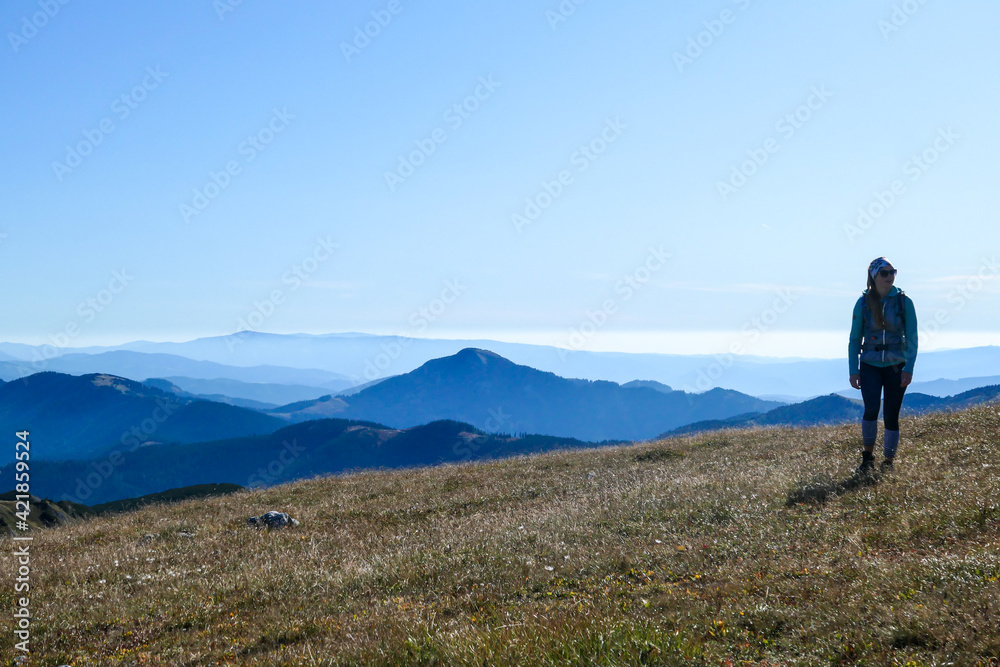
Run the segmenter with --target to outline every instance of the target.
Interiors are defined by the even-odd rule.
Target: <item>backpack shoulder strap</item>
[[[906,324],[906,310],[905,291],[899,290],[897,297],[897,306],[899,310],[902,324],[902,334],[905,338]]]

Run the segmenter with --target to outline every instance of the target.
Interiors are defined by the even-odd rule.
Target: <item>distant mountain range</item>
[[[0,378],[9,379],[40,370],[80,373],[106,372],[138,380],[151,377],[226,378],[254,383],[281,383],[323,387],[333,394],[375,379],[410,372],[430,360],[452,355],[468,347],[491,350],[514,362],[565,377],[626,382],[636,379],[653,380],[690,393],[720,386],[759,397],[778,396],[808,398],[849,389],[847,378],[846,345],[843,359],[801,359],[738,355],[674,355],[573,351],[549,346],[520,344],[486,340],[438,340],[351,333],[318,335],[242,332],[234,335],[203,338],[179,343],[133,342],[118,346],[74,348],[40,368],[27,362],[0,361]],[[919,353],[916,370],[917,383],[945,378],[954,379],[1000,376],[1000,345]],[[100,354],[112,351],[129,351],[135,364],[144,355],[161,355],[133,367],[106,365],[104,359],[91,366],[82,360],[65,358]],[[0,354],[25,360],[41,357],[41,347],[0,342]],[[162,366],[172,358],[216,363],[218,367],[203,366],[194,371],[182,365]],[[270,403],[256,395],[243,397]],[[341,383],[340,387],[328,386],[333,380]],[[972,387],[957,387],[948,394]]]
[[[832,394],[794,404],[782,406],[761,414],[738,415],[727,419],[696,422],[662,433],[661,438],[726,428],[745,428],[759,426],[813,426],[858,421],[862,418],[864,407],[862,400],[847,398],[838,394]],[[974,389],[944,398],[914,392],[905,394],[901,415],[916,415],[934,411],[947,411],[963,409],[978,404],[1000,399],[1000,384]]]
[[[519,437],[484,432],[466,423],[444,420],[406,429],[394,429],[372,422],[337,419],[323,419],[292,425],[266,435],[203,442],[142,447],[124,456],[112,466],[107,459],[63,461],[32,461],[32,492],[37,495],[74,503],[97,504],[94,511],[127,509],[128,503],[100,504],[155,494],[167,489],[200,485],[233,484],[250,487],[265,486],[322,474],[333,474],[359,469],[408,467],[494,458],[595,445],[575,439],[535,435]],[[862,409],[860,402],[831,394],[763,413],[695,423],[662,434],[667,437],[717,429],[762,426],[807,426],[859,420]],[[974,404],[1000,399],[1000,386],[969,391],[946,399],[919,394],[907,397],[909,414],[969,407]],[[13,480],[13,463],[0,468],[0,479]],[[63,501],[62,509],[72,515],[80,515]],[[170,499],[168,494],[146,500]],[[602,445],[619,444],[608,440]]]
[[[959,379],[941,379],[919,382],[912,382],[907,389],[907,395],[914,393],[919,393],[943,398],[951,396],[977,388],[1000,384],[1000,375],[993,376],[967,377]],[[849,389],[841,392],[836,392],[851,398],[860,393],[856,390]]]
[[[287,422],[261,412],[215,402],[180,397],[134,381],[106,374],[75,376],[52,372],[44,372],[0,386],[0,429],[10,433],[22,430],[30,430],[32,443],[31,458],[33,464],[40,460],[83,459],[117,448],[124,450],[155,443],[192,442],[269,433],[285,426]],[[12,450],[0,456],[0,461],[12,460]]]
[[[992,385],[968,390],[952,396],[942,397],[916,393],[911,396],[908,392],[903,400],[902,414],[922,414],[932,411],[953,411],[1000,399],[1000,385]]]
[[[402,429],[442,419],[458,420],[492,432],[545,434],[591,441],[609,440],[639,440],[651,438],[667,429],[703,419],[720,419],[749,412],[763,412],[781,404],[718,388],[701,394],[690,394],[659,383],[631,382],[623,386],[613,382],[569,379],[514,363],[491,351],[469,348],[448,357],[432,360],[411,372],[392,377],[350,396],[330,397],[278,408],[269,412],[295,421],[325,416],[374,421]]]
[[[225,378],[209,379],[172,376],[159,378],[148,378],[142,382],[153,387],[160,383],[172,387],[171,391],[178,390],[201,398],[261,409],[272,408],[303,400],[315,399],[331,392],[344,389],[339,382],[327,383],[326,387],[273,383],[252,383]]]
[[[178,377],[209,380],[226,379],[247,383],[274,383],[315,387],[331,391],[339,391],[355,386],[355,382],[340,374],[313,368],[292,368],[272,365],[242,366],[193,359],[171,354],[133,352],[125,349],[92,354],[72,353],[41,361],[0,361],[0,377],[8,381],[43,371],[52,371],[78,375],[96,373],[107,373],[136,380],[151,377]]]
[[[166,379],[156,378],[150,378],[143,381],[142,384],[157,389],[181,399],[190,400],[204,400],[227,404],[263,412],[280,406],[271,403],[267,403],[245,398],[241,398],[220,394],[197,394],[186,391]]]
[[[164,379],[153,378],[141,383],[108,374],[70,375],[48,371],[0,385],[0,427],[13,431],[29,428],[34,442],[33,460],[85,459],[125,448],[171,443],[188,443],[270,433],[290,423],[332,417],[376,422],[400,430],[440,420],[462,421],[486,432],[547,435],[588,441],[644,439],[673,427],[708,418],[719,419],[754,411],[762,412],[779,405],[720,388],[703,394],[688,394],[658,383],[634,382],[621,387],[617,383],[568,379],[513,363],[489,351],[469,349],[452,356],[430,361],[415,371],[371,384],[355,394],[297,402],[278,408],[223,396],[193,394]],[[189,386],[210,389],[219,385],[208,382]]]
[[[430,360],[415,370],[371,384],[353,393],[294,402],[281,407],[251,409],[200,398],[164,379],[152,378],[145,384],[104,373],[77,376],[47,371],[0,385],[0,427],[12,432],[30,429],[32,444],[32,494],[90,504],[137,497],[178,487],[222,483],[256,486],[360,468],[400,467],[462,461],[645,439],[716,429],[772,425],[806,426],[860,420],[862,402],[833,394],[785,406],[722,388],[692,395],[655,381],[640,380],[624,383],[571,379],[517,364],[489,350],[468,348],[446,357]],[[903,405],[906,414],[955,409],[1000,398],[1000,384],[943,398],[909,391]],[[0,480],[13,480],[13,463],[0,468]]]
[[[149,378],[144,384],[102,373],[76,376],[46,371],[15,382],[0,383],[0,425],[12,430],[36,423],[37,459],[83,459],[125,445],[195,442],[268,433],[291,423],[332,417],[375,422],[400,430],[440,420],[456,420],[491,433],[533,433],[588,441],[648,439],[662,434],[747,424],[818,424],[858,418],[857,400],[834,401],[827,396],[789,406],[720,388],[694,395],[651,380],[633,380],[624,384],[566,378],[515,363],[491,351],[467,348],[453,355],[429,361],[414,371],[353,388],[340,394],[294,401],[283,405],[229,396],[254,390],[272,399],[293,398],[322,391],[319,387],[172,376],[193,392],[162,378]],[[203,369],[218,370],[212,362],[193,362],[168,355],[119,351],[93,355],[76,354],[52,360],[80,367],[104,360],[135,368],[150,362],[163,362],[177,368],[206,363]],[[942,398],[908,391],[906,409],[939,409],[960,403],[963,398]],[[266,371],[288,380],[287,369],[261,366]],[[161,419],[163,402],[176,406],[167,419]]]
[[[197,443],[144,447],[125,455],[117,465],[108,466],[106,461],[32,461],[32,494],[57,500],[93,504],[156,493],[165,489],[203,484],[230,483],[248,487],[268,486],[291,480],[358,469],[408,467],[494,458],[595,445],[577,440],[544,436],[509,437],[485,433],[467,424],[451,421],[440,421],[408,429],[392,429],[376,423],[331,419],[296,424],[266,435]],[[13,480],[13,463],[0,468],[0,479]]]

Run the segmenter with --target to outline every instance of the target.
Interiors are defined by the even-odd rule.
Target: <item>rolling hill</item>
[[[665,433],[660,437],[729,428],[745,428],[759,426],[809,426],[860,421],[865,410],[861,399],[850,399],[838,394],[831,394],[798,403],[779,407],[761,414],[744,414],[721,420],[707,420],[686,425]],[[906,394],[901,411],[902,415],[917,415],[935,411],[953,411],[1000,399],[1000,385],[977,388],[944,398],[914,392]]]
[[[485,433],[467,424],[451,421],[439,421],[403,430],[389,428],[375,423],[336,419],[308,421],[264,435],[212,441],[139,448],[114,458],[106,457],[93,460],[35,461],[31,465],[32,494],[91,505],[156,493],[171,488],[214,483],[229,483],[249,487],[267,486],[291,480],[358,469],[395,468],[460,462],[595,445],[574,439],[535,435],[511,437]],[[0,468],[0,479],[12,479],[12,463]]]
[[[263,412],[279,407],[274,404],[266,403],[244,398],[236,398],[231,396],[218,394],[196,394],[184,390],[167,379],[157,378],[149,378],[142,381],[144,385],[158,389],[181,400],[202,400],[218,402]]]
[[[781,405],[729,390],[715,389],[697,395],[673,390],[664,385],[635,382],[624,387],[612,382],[569,379],[512,362],[490,351],[468,348],[452,356],[431,360],[409,373],[389,378],[352,395],[310,401],[269,411],[297,422],[314,414],[375,421],[400,429],[443,419],[462,421],[491,432],[535,433],[593,441],[608,440],[638,440],[652,437],[667,429],[695,421],[766,410]]]
[[[225,378],[207,379],[175,376],[151,379],[164,380],[184,391],[194,395],[222,402],[230,402],[224,399],[252,401],[258,404],[269,404],[269,407],[276,407],[298,401],[314,399],[330,392],[329,388],[293,384],[256,382],[247,382]],[[147,378],[144,383],[149,384],[151,380]]]
[[[19,430],[30,430],[32,442],[32,461],[79,459],[88,458],[115,447],[133,449],[144,444],[171,442],[189,442],[269,433],[285,425],[284,421],[253,410],[207,401],[184,399],[132,380],[105,374],[75,376],[52,372],[43,372],[0,386],[0,428],[12,433]],[[9,461],[14,454],[8,452],[0,460]]]

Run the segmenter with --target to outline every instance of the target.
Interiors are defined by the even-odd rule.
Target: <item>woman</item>
[[[855,304],[849,346],[850,385],[861,390],[864,402],[864,414],[862,420],[863,455],[859,473],[868,474],[875,468],[873,451],[876,440],[880,405],[884,389],[884,407],[883,411],[884,431],[882,472],[892,470],[899,440],[898,418],[905,389],[910,384],[917,352],[917,320],[912,300],[894,285],[896,270],[884,256],[872,261],[868,269],[867,288]]]

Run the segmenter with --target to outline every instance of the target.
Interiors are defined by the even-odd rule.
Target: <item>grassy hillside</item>
[[[98,515],[130,511],[142,506],[154,503],[169,503],[190,499],[236,492],[244,488],[234,484],[205,484],[173,489],[136,498],[125,499],[92,506],[65,501],[56,501],[31,495],[29,503],[30,510],[27,521],[31,530],[73,523]],[[24,536],[34,534],[16,528],[19,520],[18,512],[24,511],[24,506],[17,503],[17,492],[13,490],[0,494],[0,534]]]
[[[38,664],[115,665],[996,665],[1000,647],[1000,443],[1000,405],[990,404],[957,413],[904,418],[896,472],[869,485],[850,482],[858,457],[858,425],[724,431],[622,447],[552,453],[492,462],[322,478],[37,531],[32,548],[33,647]],[[287,511],[302,522],[298,528],[268,533],[246,528],[245,518],[271,509]],[[0,586],[0,606],[12,608],[13,585]],[[0,660],[12,665],[11,641],[0,645]]]

